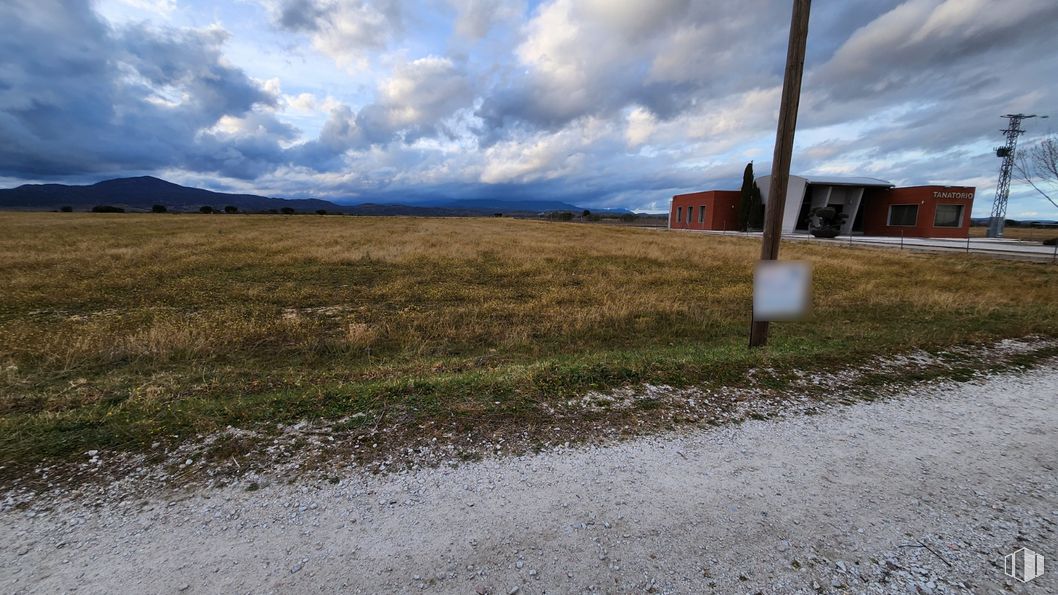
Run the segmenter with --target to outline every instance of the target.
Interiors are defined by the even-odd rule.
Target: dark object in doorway
[[[847,214],[839,213],[833,207],[822,207],[814,209],[810,212],[810,220],[809,231],[813,236],[821,238],[834,238],[838,236],[842,226],[848,218]]]

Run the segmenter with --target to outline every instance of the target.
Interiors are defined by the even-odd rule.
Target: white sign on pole
[[[758,263],[754,273],[753,314],[754,321],[772,321],[795,320],[807,314],[810,301],[811,266],[808,262],[790,261],[771,261],[766,260]]]

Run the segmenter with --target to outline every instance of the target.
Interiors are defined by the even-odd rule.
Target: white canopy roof
[[[818,175],[802,175],[808,184],[812,184],[836,186],[888,187],[894,187],[893,183],[880,179],[868,177],[844,176]]]

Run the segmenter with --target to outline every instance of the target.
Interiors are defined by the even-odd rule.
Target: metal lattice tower
[[[1007,129],[1001,131],[1005,134],[1006,142],[1005,146],[996,149],[996,155],[1003,159],[987,233],[988,238],[999,238],[1003,236],[1003,232],[1009,194],[1010,181],[1015,161],[1015,153],[1018,137],[1025,131],[1020,128],[1021,122],[1025,119],[1036,117],[1036,114],[1028,115],[1020,114],[1009,114],[1002,116],[1009,120]]]

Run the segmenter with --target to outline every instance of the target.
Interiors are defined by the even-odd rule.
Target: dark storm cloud
[[[640,206],[665,200],[672,191],[736,186],[745,161],[754,157],[766,172],[786,49],[789,0],[654,0],[551,0],[514,4],[488,0],[411,3],[388,0],[258,0],[260,5],[234,5],[255,13],[265,41],[255,39],[250,22],[241,27],[236,56],[281,33],[285,59],[316,59],[310,85],[291,69],[253,70],[264,84],[223,58],[228,33],[218,28],[188,29],[130,22],[111,26],[85,2],[7,0],[0,10],[0,177],[40,178],[174,169],[200,179],[302,192],[306,186],[339,195],[398,197],[412,194],[513,192],[575,198],[584,204]],[[1057,112],[1058,99],[1058,4],[1052,0],[964,1],[816,0],[813,9],[794,167],[838,174],[854,168],[904,182],[981,180],[995,169],[987,148],[1004,122],[997,116],[1012,111]],[[308,138],[289,121],[320,133]],[[288,51],[309,44],[318,52]]]
[[[220,30],[170,30],[156,31],[139,28],[128,28],[121,31],[116,39],[119,50],[118,59],[131,68],[153,88],[179,88],[189,95],[192,102],[181,108],[187,115],[198,119],[194,124],[212,123],[221,115],[245,113],[255,105],[275,106],[276,98],[266,92],[240,69],[221,64],[219,50],[228,35]]]
[[[341,168],[345,151],[434,136],[440,132],[439,121],[474,99],[465,73],[448,58],[427,57],[399,65],[380,85],[377,99],[355,112],[346,105],[333,110],[318,139],[290,147],[300,132],[275,118],[278,97],[222,58],[221,50],[228,36],[224,30],[156,28],[140,24],[111,28],[84,2],[18,2],[0,6],[0,42],[8,61],[0,72],[0,133],[7,141],[0,149],[0,175],[45,177],[178,168],[250,180],[287,164],[324,172]],[[280,13],[290,26],[295,13],[309,18],[329,9],[341,20],[341,10],[393,11],[392,5],[355,3],[327,4],[287,2]],[[342,31],[362,30],[350,25]]]
[[[0,6],[0,45],[5,62],[0,70],[0,134],[5,140],[0,149],[0,175],[46,177],[88,173],[193,166],[230,175],[245,175],[251,172],[242,161],[257,159],[290,134],[267,116],[254,116],[271,134],[231,135],[223,148],[217,147],[218,136],[198,138],[202,131],[225,116],[240,118],[252,114],[253,107],[274,105],[276,99],[239,69],[222,63],[219,49],[227,35],[218,30],[153,30],[143,25],[112,29],[86,3],[78,1],[13,1]]]
[[[1052,58],[1058,47],[1053,33],[1058,27],[1058,4],[1047,0],[1030,0],[1014,3],[976,3],[960,8],[959,3],[916,0],[898,6],[862,27],[826,61],[808,75],[805,85],[807,92],[803,122],[808,125],[825,125],[903,105],[917,105],[896,123],[909,132],[918,133],[925,127],[944,128],[951,132],[919,136],[925,141],[944,137],[947,143],[956,141],[959,136],[985,122],[990,132],[995,126],[994,116],[1033,105],[1054,105],[1058,97],[1058,89],[1043,81],[1054,81],[1058,65]],[[881,151],[892,148],[879,144]]]
[[[607,116],[634,105],[643,106],[665,121],[693,109],[701,101],[723,97],[735,98],[748,91],[780,84],[787,41],[789,3],[779,0],[752,0],[736,3],[721,1],[688,2],[673,0],[647,5],[623,2],[579,2],[560,0],[540,6],[517,53],[521,61],[518,70],[510,73],[504,83],[486,95],[478,114],[484,120],[483,141],[488,144],[523,126],[556,130],[581,116]],[[815,4],[808,64],[822,64],[854,31],[897,4],[890,0],[851,2],[832,0]],[[565,26],[575,34],[563,39],[562,35]]]
[[[1002,3],[961,3],[912,0],[883,13],[859,29],[824,62],[807,75],[800,123],[807,126],[833,125],[889,111],[894,112],[874,125],[867,125],[857,138],[832,144],[819,154],[856,154],[866,163],[885,158],[892,178],[914,183],[933,181],[956,182],[970,176],[994,176],[995,159],[988,154],[958,157],[945,154],[953,149],[976,142],[999,142],[998,129],[1005,127],[1001,114],[1020,111],[1053,110],[1058,103],[1058,89],[1051,81],[1058,79],[1058,63],[1053,59],[1058,47],[1053,31],[1058,30],[1058,4],[1043,0]],[[804,154],[803,163],[823,163]],[[952,158],[959,160],[960,168],[949,167]]]
[[[327,14],[327,9],[314,0],[282,0],[275,9],[275,18],[276,24],[286,29],[294,31],[313,31],[317,29],[319,20]]]
[[[913,0],[899,5],[857,30],[852,38],[835,52],[831,58],[812,74],[810,83],[825,90],[826,96],[836,101],[845,101],[909,91],[921,97],[945,91],[945,85],[977,65],[985,65],[989,68],[1019,69],[1020,65],[1037,61],[1055,48],[1055,26],[1058,22],[1058,4],[1050,0],[1028,0],[1021,2],[958,3]]]
[[[280,141],[290,142],[298,138],[298,132],[294,127],[276,120],[270,113],[250,112],[235,122],[230,130],[221,129],[201,132],[197,135],[193,151],[188,151],[185,168],[195,171],[216,171],[233,178],[254,179],[274,170],[277,165],[291,161],[290,150],[282,147]]]
[[[810,25],[810,41],[807,46],[806,64],[808,68],[824,63],[849,37],[854,32],[899,5],[901,0],[817,0],[812,6]]]
[[[876,115],[905,104],[917,104],[880,138],[879,153],[914,146],[928,148],[975,139],[992,132],[994,121],[983,127],[981,117],[1017,104],[1034,79],[1054,80],[1058,3],[1039,0],[1005,3],[960,3],[935,0],[840,2],[836,0],[814,3],[800,123],[805,127],[834,125]],[[737,104],[743,92],[780,86],[789,6],[783,2],[658,4],[665,17],[634,24],[634,38],[621,28],[632,24],[598,19],[593,26],[584,26],[576,10],[547,12],[546,7],[585,5],[559,0],[542,8],[535,19],[551,27],[531,28],[518,53],[525,68],[486,96],[478,114],[483,119],[482,142],[488,145],[528,129],[558,130],[584,116],[608,117],[633,105],[643,106],[663,121],[697,110],[699,102],[727,98]],[[1037,103],[1054,103],[1054,85],[1041,84]],[[576,35],[567,40],[552,32],[572,22]],[[615,54],[609,44],[623,46]],[[564,78],[572,70],[577,76]]]
[[[357,123],[357,114],[347,106],[343,105],[332,110],[317,139],[302,144],[291,149],[292,161],[301,164],[311,164],[314,169],[324,171],[340,169],[344,164],[342,157],[347,150],[360,149],[370,146],[370,142],[365,136]]]

